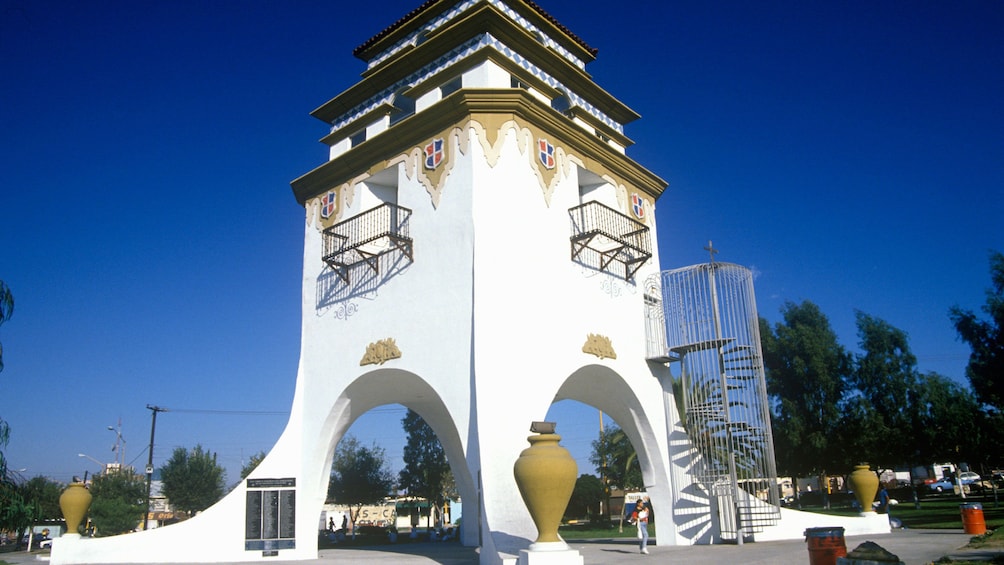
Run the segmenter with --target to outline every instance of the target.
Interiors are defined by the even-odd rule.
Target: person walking
[[[638,536],[640,540],[640,552],[643,554],[648,554],[647,545],[649,537],[648,530],[648,525],[650,513],[650,509],[645,498],[638,500],[635,511],[637,516],[637,520]]]

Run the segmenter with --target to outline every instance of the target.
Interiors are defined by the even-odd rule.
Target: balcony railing
[[[569,215],[571,223],[571,260],[576,260],[605,272],[609,272],[622,276],[626,280],[630,280],[638,269],[652,256],[649,228],[643,224],[607,206],[595,201],[591,201],[569,209]]]
[[[332,268],[346,283],[350,282],[349,272],[356,266],[367,265],[376,273],[380,272],[380,256],[396,251],[403,254],[409,261],[413,261],[413,241],[410,235],[410,209],[387,203],[340,222],[324,230],[323,239],[322,260]]]
[[[644,296],[645,311],[646,347],[646,360],[662,363],[666,363],[680,360],[677,355],[669,351],[666,340],[665,321],[661,297],[659,288],[646,284],[646,292]],[[648,278],[648,282],[658,277],[658,274]]]

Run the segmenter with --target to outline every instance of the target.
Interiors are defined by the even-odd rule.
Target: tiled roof
[[[352,53],[359,58],[362,52],[378,41],[406,23],[431,6],[442,0],[428,0],[422,4],[356,48]]]
[[[411,20],[435,4],[451,0],[426,0],[425,2],[356,48],[352,53],[357,57],[361,57],[362,53],[374,44]],[[595,57],[598,53],[598,49],[590,47],[587,43],[573,33],[537,4],[530,0],[523,0],[526,4],[551,23]]]
[[[591,47],[587,43],[572,32],[542,8],[534,2],[530,0],[525,0],[526,4],[538,12],[539,14],[552,23],[572,39],[586,50],[594,57],[598,54],[598,49]]]

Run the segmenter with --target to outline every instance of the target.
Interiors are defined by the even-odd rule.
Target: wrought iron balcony
[[[367,265],[376,273],[380,273],[380,257],[393,252],[399,252],[405,256],[409,262],[413,260],[413,241],[410,235],[410,209],[387,203],[371,209],[331,226],[323,231],[322,260],[332,268],[346,283],[350,282],[349,273],[355,266]]]
[[[569,209],[569,215],[571,223],[571,260],[576,260],[604,272],[609,272],[622,276],[626,280],[630,280],[638,269],[652,256],[649,228],[643,224],[607,206],[595,201],[591,201]]]

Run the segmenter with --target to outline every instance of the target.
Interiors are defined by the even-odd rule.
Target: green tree
[[[958,460],[968,462],[983,474],[983,478],[989,480],[993,470],[1000,469],[1001,465],[1000,445],[1004,445],[1004,411],[982,407],[981,409],[974,411],[966,421],[967,424],[971,423],[976,430],[970,447],[972,451],[965,455],[960,456]],[[975,399],[975,395],[971,395],[974,404],[979,404]]]
[[[204,510],[222,498],[225,486],[225,470],[216,463],[216,456],[203,449],[200,444],[190,451],[180,447],[175,449],[171,457],[161,469],[162,493],[174,506],[180,510],[192,513]]]
[[[587,518],[591,521],[597,521],[600,516],[600,505],[606,497],[606,490],[601,480],[593,474],[581,474],[576,481],[575,486],[565,511],[565,518]]]
[[[90,509],[90,514],[97,536],[111,536],[132,531],[139,526],[147,509],[146,502],[146,484],[145,477],[135,473],[132,469],[124,469],[96,475],[93,479],[90,488],[93,497]]]
[[[980,319],[972,312],[956,306],[950,309],[949,316],[960,338],[970,346],[971,352],[966,371],[966,375],[979,402],[993,407],[999,411],[1004,411],[1004,255],[999,252],[992,252],[990,258],[991,287],[986,292],[986,302],[982,308],[988,319]]]
[[[241,475],[240,479],[243,481],[265,458],[267,454],[261,450],[258,454],[252,455],[247,463],[242,466]]]
[[[41,517],[37,501],[26,498],[16,475],[6,471],[0,478],[0,531],[22,532]],[[19,537],[15,543],[20,543]]]
[[[14,309],[14,298],[10,289],[3,280],[0,280],[0,326],[13,315]],[[0,343],[0,371],[3,371],[3,354],[2,343]]]
[[[363,505],[382,501],[390,493],[394,486],[393,475],[386,465],[384,449],[374,445],[369,448],[362,446],[355,437],[350,435],[342,438],[337,447],[334,455],[328,493],[328,502],[350,506],[350,517],[353,527],[353,536],[355,532],[354,524]]]
[[[919,421],[916,426],[915,435],[909,443],[916,451],[911,461],[916,463],[938,461],[965,461],[975,465],[995,463],[996,449],[987,449],[980,447],[1000,445],[998,427],[988,420],[985,412],[981,411],[974,395],[964,387],[948,378],[934,372],[919,377],[917,404],[919,408]]]
[[[840,407],[846,385],[846,377],[850,371],[851,357],[839,343],[828,319],[813,302],[804,301],[800,304],[788,302],[781,308],[782,320],[771,329],[766,320],[760,319],[760,330],[764,360],[767,391],[771,399],[772,427],[778,470],[781,474],[799,477],[825,475],[829,472],[843,471],[836,440],[841,416]]]
[[[0,417],[0,530],[21,531],[28,526],[37,518],[38,508],[23,497],[13,476],[8,472],[7,463],[3,450],[8,444],[10,437],[10,426]],[[4,281],[0,279],[0,326],[12,316],[14,309],[14,299],[11,291]],[[2,343],[0,343],[0,371],[4,370]]]
[[[4,477],[0,477],[0,531],[8,531],[21,532],[41,520],[51,520],[56,521],[62,519],[62,513],[58,505],[58,501],[63,489],[62,485],[44,477],[38,476],[26,481],[18,474],[9,471]],[[14,542],[19,544],[20,540]]]
[[[889,468],[904,463],[916,462],[916,451],[914,439],[920,431],[921,420],[920,381],[915,358],[910,349],[906,332],[892,326],[887,322],[859,311],[855,315],[862,354],[856,355],[855,369],[850,379],[851,395],[857,409],[847,411],[846,429],[854,430],[854,435],[844,438],[844,445],[852,446],[852,453],[865,454],[866,460],[883,468]]]
[[[617,487],[626,491],[640,490],[644,484],[640,466],[635,449],[624,431],[615,424],[604,429],[592,443],[592,451],[590,461],[595,466],[608,487]]]
[[[59,505],[59,498],[63,490],[63,486],[56,482],[43,476],[36,476],[21,485],[20,490],[25,499],[36,503],[39,512],[37,517],[42,520],[57,520],[62,519],[62,512]]]
[[[605,498],[609,501],[612,488],[619,488],[626,492],[642,490],[644,482],[636,452],[625,432],[616,425],[601,430],[597,440],[592,441],[592,452],[590,458],[590,462],[595,465],[600,476]],[[623,529],[623,512],[620,518],[619,529]],[[610,520],[608,503],[605,508],[607,513],[606,520]]]
[[[440,513],[447,499],[455,497],[456,491],[455,482],[443,448],[435,433],[419,414],[409,409],[402,422],[407,439],[403,455],[404,467],[398,474],[398,489],[407,490],[409,495],[424,497],[435,505],[436,512]],[[432,520],[432,512],[426,519]]]
[[[15,500],[16,488],[16,484],[8,469],[5,457],[2,449],[8,444],[10,435],[10,429],[6,422],[0,419],[0,503],[4,503],[13,504]],[[0,530],[4,529],[3,527],[2,518],[0,518]],[[0,507],[0,513],[4,512],[1,505]]]
[[[0,326],[13,315],[14,307],[14,299],[10,289],[3,280],[0,280]],[[10,435],[10,429],[8,424],[0,416],[0,488],[5,488],[2,484],[7,478],[7,464],[3,449],[8,444]],[[0,373],[3,369],[3,352],[2,343],[0,343]]]

